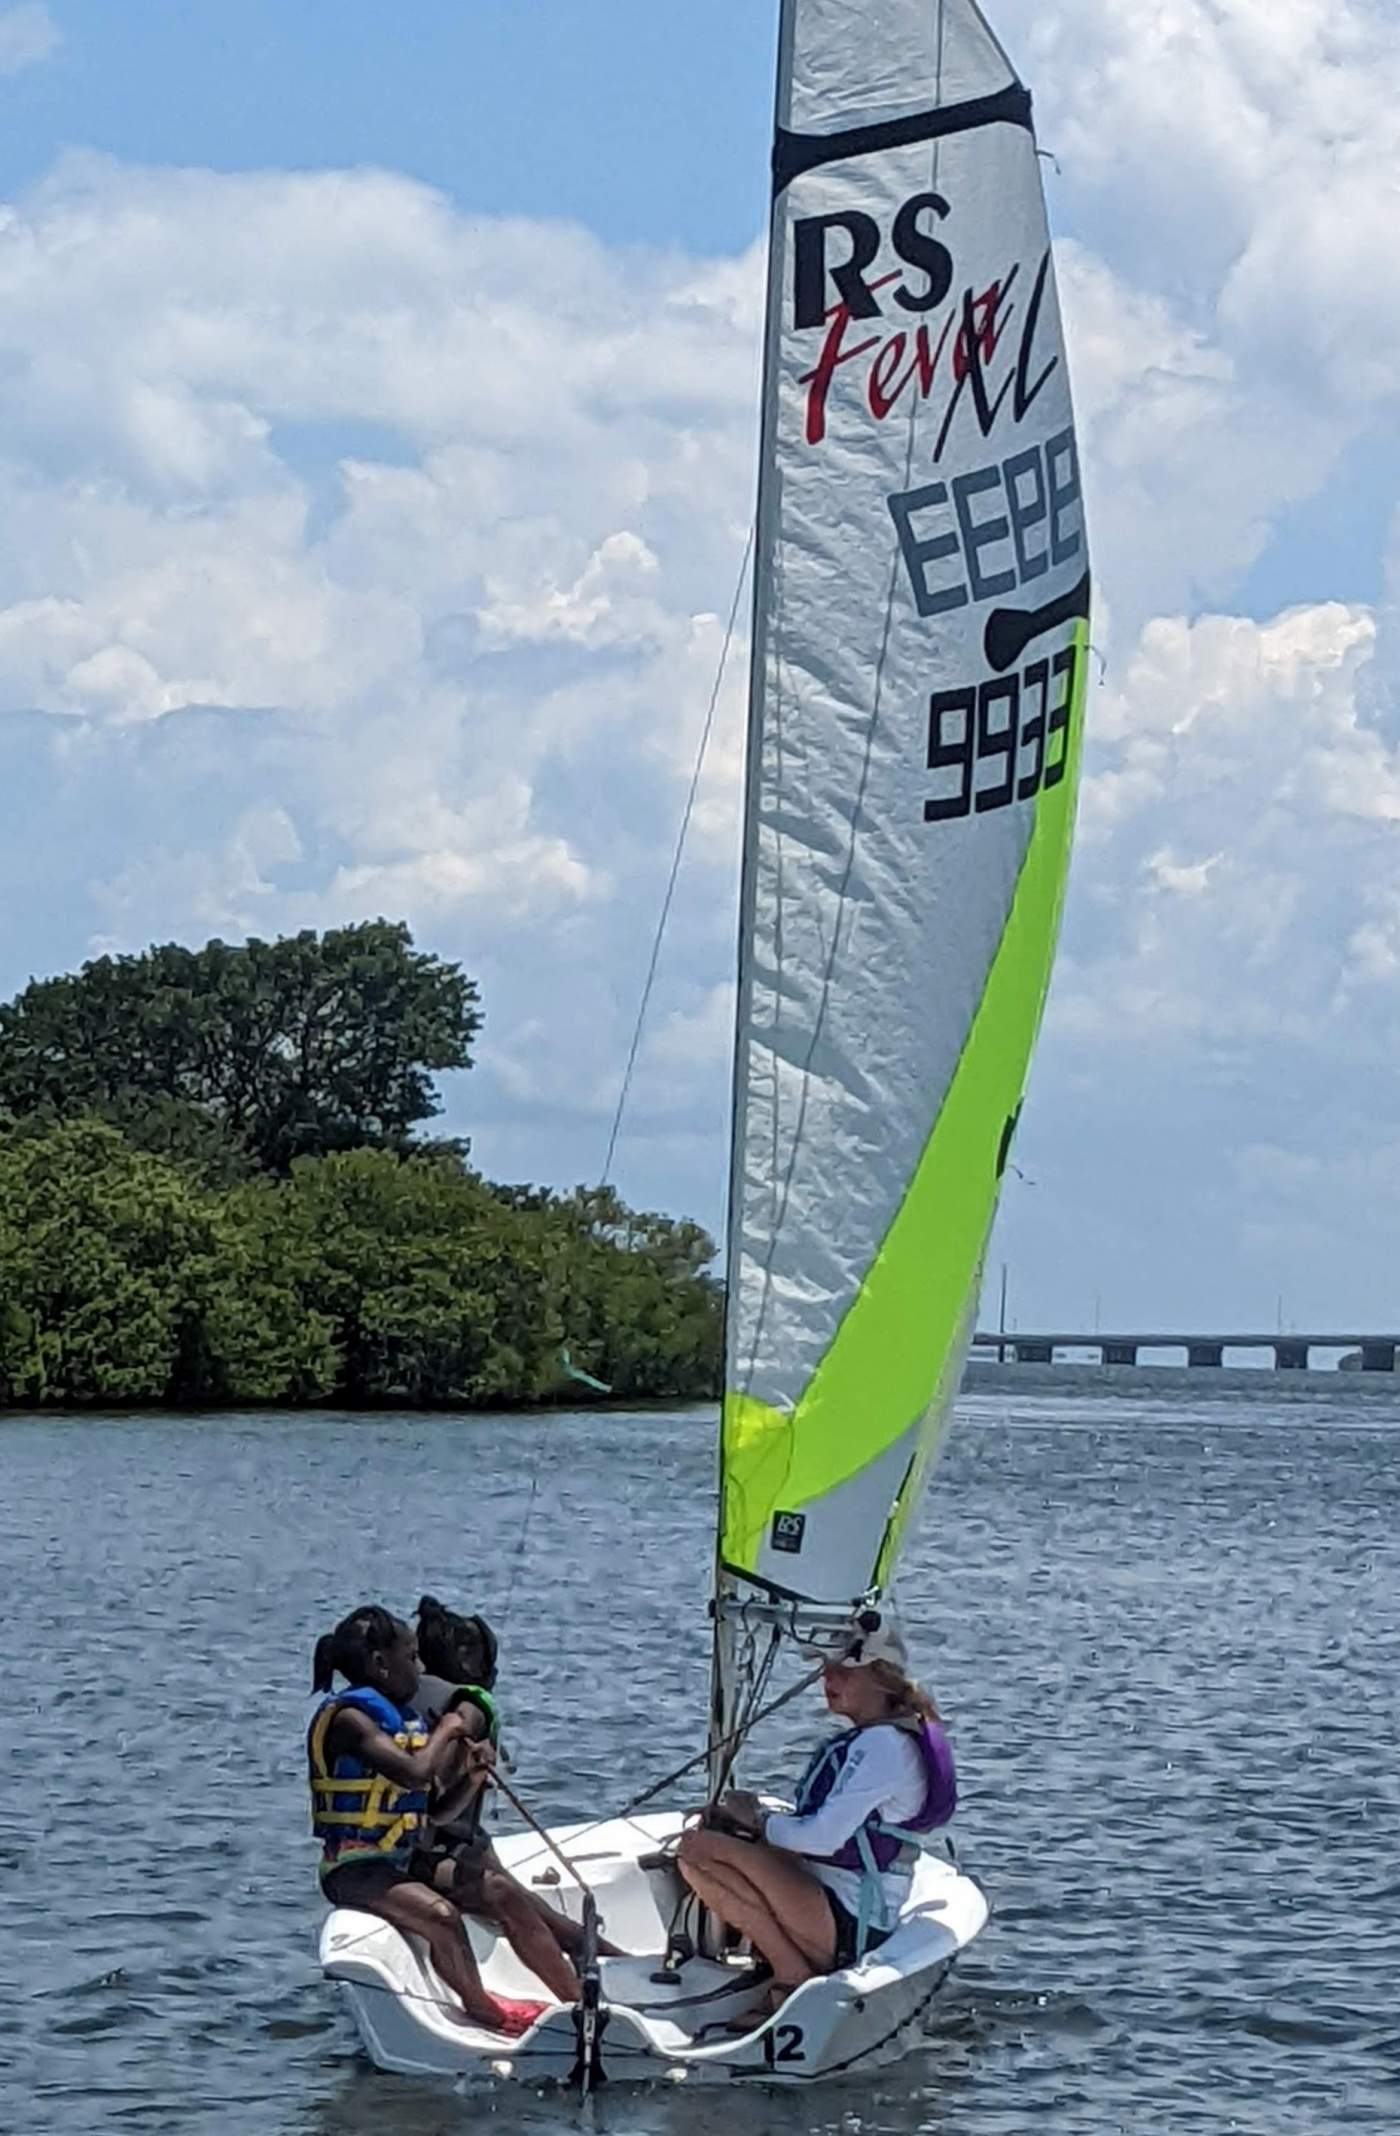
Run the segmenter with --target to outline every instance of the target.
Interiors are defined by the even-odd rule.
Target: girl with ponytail
[[[484,1990],[459,1910],[433,1886],[433,1865],[425,1853],[434,1800],[443,1782],[484,1757],[463,1714],[445,1713],[430,1730],[415,1705],[420,1670],[414,1630],[375,1604],[355,1610],[315,1643],[312,1689],[322,1694],[307,1740],[313,1831],[322,1844],[321,1885],[330,1904],[369,1912],[427,1941],[437,1972],[459,2003],[448,2012],[459,2021],[516,2038],[530,2028],[546,2007],[543,2003],[506,2001]],[[333,1689],[337,1674],[346,1680],[346,1690]]]

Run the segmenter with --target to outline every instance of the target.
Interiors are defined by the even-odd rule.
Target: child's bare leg
[[[447,2014],[457,2022],[477,2024],[487,2029],[500,2029],[501,2012],[494,1999],[483,1986],[459,1911],[450,1901],[423,1884],[405,1882],[371,1899],[362,1898],[356,1902],[388,1921],[402,1932],[421,1936],[428,1945],[436,1971],[462,2004],[462,2013],[449,2009]]]
[[[581,1923],[551,1906],[539,1895],[509,1876],[509,1872],[502,1871],[498,1873],[517,1886],[548,1927],[561,1949],[577,1959],[583,1952],[584,1931]],[[600,1935],[597,1944],[599,1955],[605,1957],[618,1957],[626,1955],[620,1948]]]
[[[475,1893],[467,1909],[497,1924],[521,1962],[542,1981],[558,2001],[575,2003],[581,1994],[578,1976],[548,1921],[542,1917],[527,1889],[500,1870],[486,1870],[479,1881],[479,1898]]]

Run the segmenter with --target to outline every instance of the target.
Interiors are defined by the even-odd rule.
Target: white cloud
[[[732,1055],[736,990],[733,982],[727,981],[707,989],[694,1008],[675,1009],[655,1033],[650,1048],[657,1062],[673,1068],[701,1062],[707,1067],[726,1060]]]
[[[569,802],[566,784],[595,780],[646,818],[624,837],[623,874],[675,823],[673,789],[694,746],[719,651],[711,611],[741,548],[751,449],[756,264],[611,254],[580,229],[464,219],[428,189],[386,173],[238,177],[131,171],[85,156],[68,160],[0,229],[0,395],[13,452],[0,469],[0,502],[28,533],[0,567],[0,688],[7,702],[116,725],[158,719],[192,706],[274,707],[300,720],[301,807],[342,850],[318,889],[298,885],[294,902],[335,912],[380,902],[428,918],[477,905],[508,922],[598,897],[616,873],[615,830]],[[305,439],[369,423],[398,461],[347,451],[314,496],[305,469]],[[161,893],[141,870],[109,900],[139,931]],[[723,835],[735,758],[728,743],[724,801],[702,796],[701,834]],[[198,909],[221,904],[228,867],[214,848],[202,856],[211,884]]]
[[[1100,1050],[1292,1041],[1314,1053],[1357,1044],[1346,1007],[1354,986],[1386,969],[1388,934],[1400,916],[1400,747],[1372,725],[1361,701],[1376,639],[1376,619],[1365,609],[1325,604],[1285,613],[1264,625],[1225,616],[1155,621],[1117,684],[1102,691],[1095,712],[1096,744],[1084,790],[1077,927],[1058,995],[1057,1015],[1084,1042]]]
[[[43,913],[71,912],[50,961],[164,934],[315,924],[385,909],[482,978],[488,1035],[471,1103],[567,1177],[589,1169],[612,1105],[748,527],[757,383],[760,257],[710,261],[609,247],[578,227],[468,216],[393,172],[228,175],[138,170],[76,156],[0,218],[0,513],[25,535],[0,558],[0,708],[43,714],[6,729],[42,803],[17,861]],[[1109,681],[1092,695],[1093,736],[1066,946],[1028,1132],[1074,1144],[1073,1206],[1121,1210],[1122,1159],[1077,1123],[1087,1107],[1169,1100],[1200,1146],[1293,1152],[1300,1198],[1365,1148],[1360,1086],[1400,1040],[1400,761],[1388,701],[1400,633],[1362,597],[1235,616],[1236,587],[1353,445],[1389,435],[1400,359],[1400,279],[1389,264],[1400,46],[1361,0],[1173,0],[1131,11],[1111,0],[1011,1],[1011,41],[1037,86],[1042,136],[1066,171],[1052,191],[1085,448]],[[746,646],[741,608],[635,1099],[638,1140],[655,1137],[658,1202],[720,1178]],[[1236,1182],[1258,1211],[1277,1209],[1279,1177],[1261,1156]],[[1310,1093],[1295,1119],[1253,1117],[1281,1082]],[[11,980],[34,954],[31,929],[7,953]]]
[[[1088,203],[1108,247],[1151,260],[1149,280],[1207,306],[1238,263],[1271,255],[1277,270],[1259,292],[1288,308],[1289,330],[1283,354],[1308,327],[1305,306],[1314,293],[1311,235],[1330,230],[1347,252],[1349,234],[1338,211],[1370,202],[1360,226],[1380,234],[1386,222],[1399,120],[1400,54],[1390,0],[1158,0],[1149,8],[1123,8],[1114,0],[1064,0],[1051,11],[1026,0],[1007,0],[1005,30],[1037,90],[1040,132],[1061,163],[1071,195]],[[1369,281],[1384,267],[1384,250],[1372,254]],[[1302,244],[1274,252],[1290,229]]]
[[[1391,264],[1400,184],[1400,44],[1387,0],[1159,0],[1150,8],[1124,8],[1115,0],[1067,0],[1053,9],[1007,0],[1006,37],[1036,89],[1039,130],[1063,174],[1049,179],[1053,214],[1080,241],[1065,248],[1068,309],[1085,427],[1099,565],[1129,644],[1150,614],[1226,604],[1287,511],[1311,497],[1367,428],[1392,434],[1400,366],[1400,281]]]
[[[131,947],[134,919],[136,938],[241,936],[269,928],[269,915],[277,909],[275,869],[302,856],[297,830],[286,811],[267,801],[244,810],[217,851],[200,853],[151,845],[99,888],[99,901],[110,931],[96,933],[91,947],[96,953],[118,953]]]
[[[50,15],[47,7],[40,4],[23,4],[0,10],[0,76],[16,74],[49,58],[62,43],[62,34]]]
[[[1072,241],[1060,247],[1060,265],[1087,478],[1091,531],[1111,623],[1131,640],[1150,615],[1223,599],[1260,555],[1281,515],[1319,488],[1353,431],[1341,417],[1260,380],[1253,368],[1204,331],[1181,322],[1163,297],[1132,287]]]
[[[37,760],[46,851],[28,856],[31,886],[48,880],[57,823],[82,858],[43,907],[72,914],[48,961],[175,934],[262,932],[390,912],[481,977],[490,1037],[472,1107],[511,1120],[588,1122],[588,1171],[614,1100],[656,911],[717,668],[749,510],[757,367],[758,255],[718,263],[611,251],[570,227],[478,221],[393,174],[234,177],[134,171],[89,157],[70,159],[0,225],[0,508],[27,533],[0,561],[0,704],[47,714],[52,738]],[[707,990],[729,966],[746,645],[732,645],[656,1013],[679,1054],[647,1053],[636,1084],[635,1132],[695,1145],[724,1077]],[[12,981],[35,955],[32,925],[13,938]]]
[[[623,531],[607,535],[570,586],[561,587],[545,568],[533,589],[510,588],[487,573],[486,600],[478,615],[484,642],[493,648],[518,643],[546,643],[553,639],[597,649],[609,646],[651,648],[663,626],[663,613],[651,593],[660,568],[656,556],[637,535]]]

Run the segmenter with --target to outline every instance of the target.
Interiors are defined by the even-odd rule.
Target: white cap
[[[907,1649],[892,1614],[871,1609],[860,1613],[849,1627],[844,1628],[839,1641],[827,1646],[806,1645],[802,1650],[812,1658],[839,1665],[866,1666],[882,1661],[907,1677],[909,1669]]]
[[[857,1621],[859,1644],[846,1658],[848,1664],[864,1666],[883,1662],[907,1676],[909,1666],[907,1648],[892,1614],[867,1611]]]

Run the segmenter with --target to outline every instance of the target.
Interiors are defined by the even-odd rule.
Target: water
[[[1400,1821],[1395,1688],[1400,1672],[1400,1393],[1138,1376],[1105,1393],[1062,1373],[969,1397],[910,1562],[904,1606],[925,1671],[954,1720],[965,1794],[960,1843],[997,1907],[939,2010],[925,2049],[893,2071],[799,2095],[611,2094],[596,2112],[615,2136],[708,2136],[719,2111],[727,2133],[990,2136],[1359,2130],[1400,2128]],[[702,1711],[712,1416],[673,1416],[105,1418],[0,1421],[1,1548],[10,1680],[0,1732],[0,2125],[17,2131],[435,2136],[483,2116],[543,2132],[577,2125],[570,2102],[508,2088],[473,2098],[372,2073],[311,1954],[319,1915],[302,1792],[303,1685],[314,1635],[360,1598],[411,1605],[425,1586],[505,1626],[503,1681],[523,1789],[550,1814],[592,1813],[687,1755]],[[766,1748],[776,1773],[820,1722],[814,1708]]]

